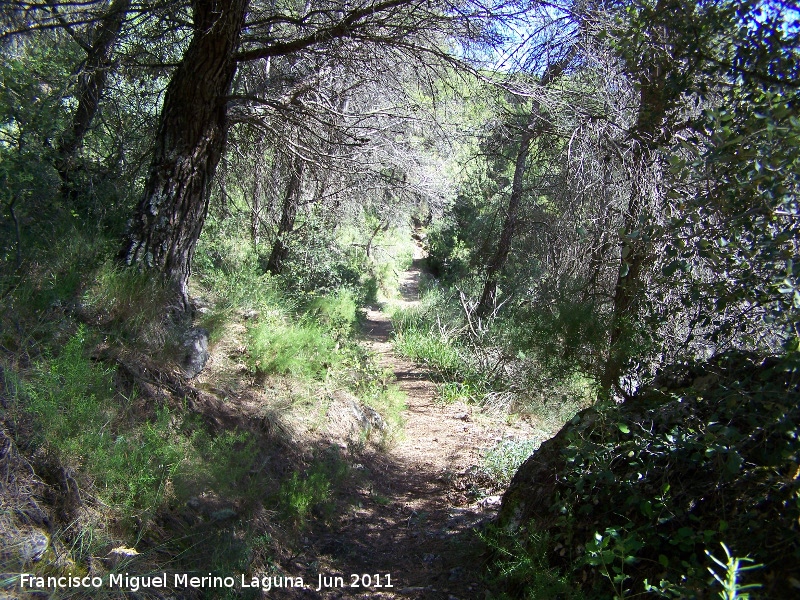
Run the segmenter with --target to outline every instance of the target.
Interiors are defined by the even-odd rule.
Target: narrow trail
[[[487,418],[472,407],[462,404],[443,405],[436,402],[436,386],[430,372],[393,352],[391,341],[391,322],[385,311],[368,310],[363,342],[377,355],[381,365],[393,372],[399,387],[406,394],[406,405],[404,437],[383,451],[373,450],[362,456],[363,483],[359,502],[321,531],[308,532],[306,552],[296,566],[305,565],[306,581],[316,588],[318,574],[343,577],[346,584],[320,590],[305,588],[300,598],[342,598],[383,599],[406,598],[460,600],[487,597],[487,590],[480,578],[482,558],[474,527],[491,519],[498,507],[500,497],[491,495],[490,482],[479,472],[481,450],[506,437],[525,437],[525,425],[509,426],[504,422]],[[422,260],[418,256],[412,267],[401,279],[402,302],[406,307],[417,303]],[[388,583],[387,574],[391,577],[392,588],[350,588],[351,574],[369,574],[382,584]],[[308,567],[311,556],[314,569]]]

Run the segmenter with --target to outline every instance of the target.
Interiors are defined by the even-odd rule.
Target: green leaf
[[[623,423],[618,423],[617,426],[621,432],[626,434],[630,433],[630,430],[627,424]]]

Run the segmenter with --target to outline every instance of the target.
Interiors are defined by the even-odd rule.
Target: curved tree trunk
[[[111,56],[132,0],[114,0],[100,21],[91,44],[85,46],[87,56],[79,77],[76,95],[78,102],[70,127],[63,133],[57,149],[56,167],[62,182],[62,190],[67,197],[74,195],[75,155],[81,146],[99,108],[102,95],[105,89],[111,64]]]
[[[266,266],[268,273],[279,274],[288,255],[289,249],[287,237],[293,230],[299,204],[304,164],[301,158],[295,155],[290,163],[289,177],[282,207],[281,217],[272,250]]]
[[[545,122],[541,115],[541,102],[534,99],[530,116],[520,137],[520,143],[515,160],[515,166],[509,203],[497,247],[487,266],[486,279],[481,297],[476,310],[477,316],[482,317],[490,313],[496,305],[496,297],[499,276],[507,261],[517,229],[518,217],[528,157],[532,141],[541,134]],[[539,81],[542,87],[547,86],[562,74],[569,64],[574,54],[574,50],[570,50],[561,60],[549,64]]]
[[[633,182],[623,226],[624,232],[621,243],[620,266],[615,286],[612,306],[608,356],[600,380],[600,397],[610,397],[615,389],[621,391],[619,383],[631,355],[631,332],[630,321],[637,317],[643,292],[642,272],[644,267],[647,248],[640,237],[633,234],[640,229],[645,205],[645,178],[649,176],[648,167],[654,161],[654,152],[659,144],[658,137],[663,134],[670,107],[679,93],[666,84],[670,69],[678,68],[663,57],[645,58],[643,71],[639,75],[639,108],[636,122],[631,132],[634,143],[632,161],[635,171],[632,178]],[[674,0],[660,0],[655,10],[656,14],[670,14]],[[667,25],[661,25],[665,39],[670,39]]]
[[[487,266],[486,279],[480,301],[477,308],[477,316],[482,317],[490,313],[496,304],[496,296],[499,275],[505,265],[516,233],[520,203],[522,198],[523,186],[527,160],[534,135],[535,122],[538,117],[538,111],[533,112],[520,138],[520,143],[515,160],[515,167],[512,184],[507,210],[497,247]]]
[[[120,258],[126,264],[160,272],[174,288],[182,311],[188,308],[187,285],[196,244],[207,214],[211,181],[224,149],[228,125],[226,100],[237,66],[234,58],[249,0],[194,0],[194,33],[189,46],[166,91],[149,175],[143,196],[134,214]]]

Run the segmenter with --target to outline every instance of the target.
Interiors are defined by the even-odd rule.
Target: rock
[[[135,548],[131,548],[123,546],[119,546],[112,549],[109,553],[109,555],[114,555],[124,557],[132,557],[138,555],[139,553]]]
[[[386,424],[384,420],[380,414],[372,408],[368,406],[364,406],[363,411],[371,426],[371,427],[379,430],[383,430],[386,428]]]
[[[112,568],[117,567],[121,564],[126,562],[130,562],[135,556],[139,555],[139,552],[133,548],[122,546],[118,546],[111,550],[106,557],[105,561],[108,566]]]
[[[23,563],[37,562],[41,560],[49,545],[50,540],[48,535],[39,529],[30,529],[20,533],[19,537],[16,541],[18,556]]]
[[[501,505],[502,499],[502,495],[492,495],[494,496],[489,496],[479,501],[479,505],[485,508],[493,507],[497,507]]]
[[[368,433],[373,429],[382,430],[386,428],[386,423],[379,413],[370,407],[363,405],[356,399],[352,399],[349,404],[349,408],[359,424],[360,428]]]
[[[209,333],[205,328],[192,328],[185,333],[183,344],[183,356],[181,361],[181,365],[187,378],[193,378],[202,371],[209,357],[208,347]]]
[[[215,521],[220,521],[229,519],[237,517],[237,512],[230,508],[224,508],[214,512],[210,514],[211,518]]]

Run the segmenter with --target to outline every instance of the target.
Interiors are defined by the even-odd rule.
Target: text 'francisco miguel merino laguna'
[[[19,577],[19,583],[22,589],[113,588],[135,592],[141,589],[159,589],[188,588],[202,589],[235,587],[237,582],[233,576],[215,576],[210,573],[204,576],[164,573],[152,575],[111,574],[104,578],[97,576],[51,576],[43,577],[28,573],[22,573]],[[390,574],[360,575],[351,575],[349,582],[342,576],[329,576],[320,574],[316,583],[316,591],[325,588],[346,587],[389,588],[393,587]],[[239,588],[259,588],[265,592],[275,588],[306,587],[303,577],[279,576],[248,576],[242,573],[239,580]]]
[[[23,589],[110,588],[119,589],[135,592],[141,589],[162,589],[185,588],[205,589],[218,588],[235,588],[238,581],[232,576],[215,576],[211,574],[200,576],[185,574],[169,574],[164,573],[153,575],[109,574],[107,578],[84,576],[42,577],[27,573],[22,573],[19,578],[19,584]],[[265,591],[281,587],[305,587],[302,577],[276,576],[253,577],[242,574],[238,583],[243,588],[260,588]]]

